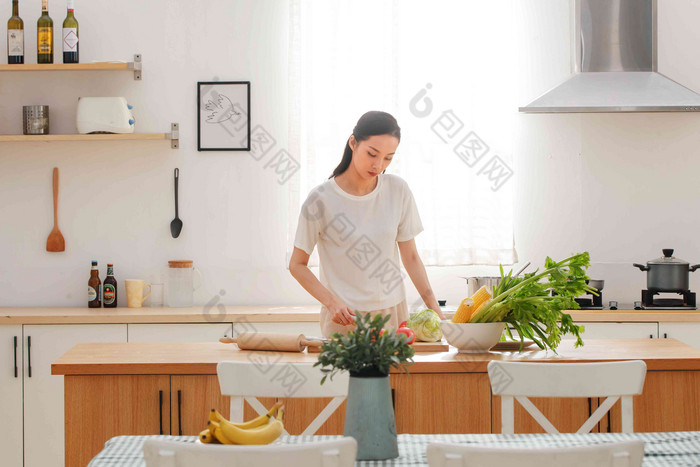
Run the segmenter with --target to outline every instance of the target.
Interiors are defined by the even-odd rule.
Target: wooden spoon
[[[54,226],[47,240],[46,246],[46,250],[50,252],[60,252],[65,251],[65,241],[58,227],[57,218],[58,200],[59,178],[59,171],[56,166],[53,170],[53,194],[54,216]]]

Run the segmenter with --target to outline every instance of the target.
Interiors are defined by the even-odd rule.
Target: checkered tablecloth
[[[396,459],[385,461],[370,461],[356,462],[357,466],[427,466],[426,455],[427,445],[432,442],[520,448],[566,447],[630,440],[641,440],[645,442],[645,453],[643,466],[700,466],[700,432],[665,432],[663,433],[631,433],[549,434],[521,434],[509,435],[487,434],[418,435],[402,434],[398,436],[398,443],[400,456]],[[117,436],[107,441],[104,448],[90,463],[88,467],[123,466],[146,467],[141,447],[145,439],[153,438],[190,442],[196,441],[196,436],[177,436],[155,435],[153,436]],[[334,439],[339,436],[282,436],[280,442],[292,444]]]

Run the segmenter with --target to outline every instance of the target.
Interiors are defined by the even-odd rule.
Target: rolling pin
[[[267,333],[245,332],[233,338],[225,337],[218,339],[223,343],[236,343],[241,350],[255,350],[278,351],[301,352],[307,347],[319,347],[323,344],[323,340],[312,340],[308,339],[302,334]]]

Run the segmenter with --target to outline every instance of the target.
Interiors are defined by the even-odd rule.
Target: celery
[[[570,333],[576,337],[575,347],[584,345],[580,335],[584,330],[583,326],[575,325],[570,315],[562,310],[581,308],[573,299],[585,293],[596,293],[596,290],[586,285],[586,269],[590,264],[589,252],[582,252],[557,263],[547,256],[544,271],[526,274],[522,277],[512,277],[512,270],[505,274],[501,265],[500,269],[501,281],[493,290],[492,299],[483,306],[471,320],[471,323],[504,322],[514,327],[520,337],[521,345],[525,338],[531,339],[542,349],[551,349],[555,351],[561,340],[562,335]],[[508,335],[512,338],[510,329],[506,327]]]

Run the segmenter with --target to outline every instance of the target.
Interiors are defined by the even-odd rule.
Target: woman
[[[394,157],[400,138],[400,129],[394,117],[384,112],[370,111],[360,118],[346,144],[342,160],[329,179],[312,190],[302,208],[289,267],[292,275],[306,290],[322,304],[320,321],[322,333],[327,337],[336,332],[345,333],[354,328],[354,310],[392,315],[387,327],[396,329],[401,322],[409,319],[402,274],[399,264],[399,252],[405,269],[426,305],[437,312],[444,319],[430,286],[424,266],[417,252],[414,239],[423,229],[414,199],[406,182],[397,176],[384,173]],[[320,282],[308,267],[308,260],[316,244],[319,248],[320,266]]]

